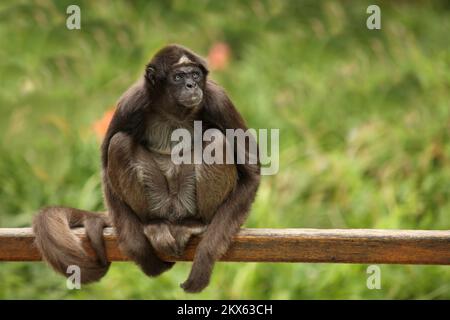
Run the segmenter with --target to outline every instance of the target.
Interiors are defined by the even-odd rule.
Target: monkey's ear
[[[147,81],[153,85],[155,85],[156,81],[156,75],[157,71],[155,66],[153,65],[147,65],[146,68],[145,73],[145,77]]]

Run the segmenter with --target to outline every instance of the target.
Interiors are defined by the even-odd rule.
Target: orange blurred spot
[[[228,65],[231,55],[231,50],[228,44],[223,42],[218,42],[213,45],[210,49],[208,56],[208,63],[211,70],[224,70]]]
[[[103,117],[95,122],[94,123],[92,127],[95,133],[99,139],[103,139],[105,135],[107,130],[115,111],[115,107],[104,113]]]

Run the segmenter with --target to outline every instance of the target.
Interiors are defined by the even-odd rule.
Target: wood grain
[[[249,262],[302,262],[325,263],[351,263],[410,264],[423,264],[450,265],[450,231],[400,230],[344,229],[242,229],[240,233],[236,236],[229,250],[221,260],[226,261]],[[39,254],[33,243],[34,237],[31,228],[0,228],[0,261],[37,261],[41,259]],[[120,252],[117,246],[115,234],[113,228],[106,228],[104,234],[108,256],[111,261],[123,261],[128,259]],[[193,238],[190,243],[184,255],[177,259],[167,256],[161,256],[164,260],[177,261],[187,261],[192,260],[199,238]],[[88,251],[92,254],[92,250],[86,240],[84,229],[74,229],[75,234],[80,237]]]

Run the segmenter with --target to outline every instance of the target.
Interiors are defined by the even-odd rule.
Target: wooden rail
[[[398,230],[345,229],[242,229],[240,233],[236,236],[229,250],[221,260],[226,261],[253,262],[295,262],[351,263],[410,264],[423,264],[450,265],[450,231]],[[33,243],[34,237],[31,228],[2,228],[0,232],[0,261],[37,261],[41,259],[39,254]],[[104,235],[108,256],[111,261],[123,261],[128,259],[120,252],[117,246],[115,234],[112,228],[104,229]],[[179,258],[161,256],[164,260],[177,261],[187,261],[192,260],[199,238],[193,238],[189,244],[184,255]],[[82,240],[87,250],[92,253],[84,233],[84,229],[73,230]]]

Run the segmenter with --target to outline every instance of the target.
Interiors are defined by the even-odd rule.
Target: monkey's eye
[[[179,81],[183,78],[183,74],[179,73],[178,73],[174,75],[174,79],[175,81]]]
[[[200,78],[200,74],[197,72],[193,72],[192,75],[193,79],[196,80]]]

